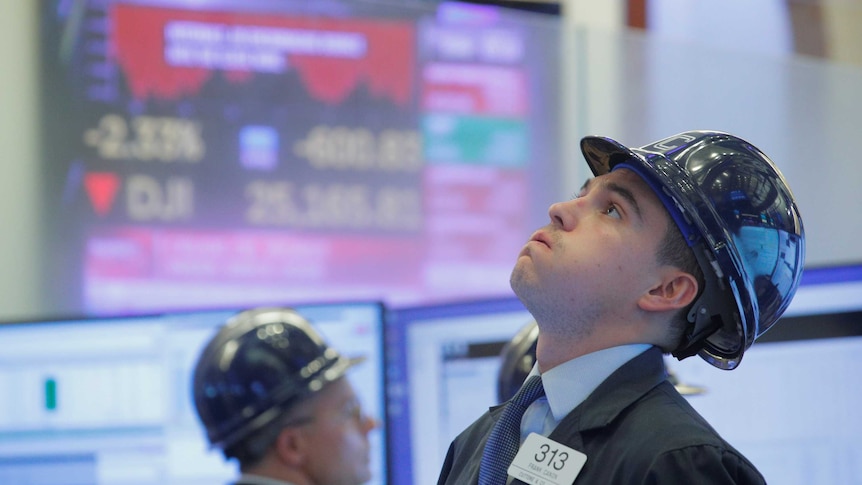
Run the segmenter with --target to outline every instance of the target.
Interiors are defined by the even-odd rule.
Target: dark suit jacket
[[[668,380],[661,350],[653,347],[626,363],[606,379],[587,399],[568,414],[548,437],[586,454],[587,460],[575,481],[576,484],[619,485],[650,484],[763,484],[764,479],[752,464],[728,443],[693,409]],[[487,438],[502,409],[503,405],[492,408],[457,437],[450,446],[437,485],[465,485],[477,483],[479,466]]]

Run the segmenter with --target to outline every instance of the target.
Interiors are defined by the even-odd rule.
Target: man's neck
[[[561,364],[590,353],[617,345],[593,339],[589,339],[581,340],[561,338],[553,335],[543,335],[540,330],[537,342],[537,349],[536,354],[538,367],[541,372],[545,372]]]

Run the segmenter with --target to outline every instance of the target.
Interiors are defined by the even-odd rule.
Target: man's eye
[[[615,218],[619,219],[621,218],[621,214],[618,208],[614,205],[610,205],[606,210],[606,214]]]

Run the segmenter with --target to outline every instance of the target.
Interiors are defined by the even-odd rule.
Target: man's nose
[[[579,199],[573,199],[571,200],[558,202],[551,205],[548,211],[551,222],[565,230],[569,230],[573,228],[576,221],[578,212],[582,203]]]
[[[363,428],[366,432],[370,432],[370,431],[379,427],[380,426],[380,422],[372,416],[367,415],[363,415],[362,422]]]

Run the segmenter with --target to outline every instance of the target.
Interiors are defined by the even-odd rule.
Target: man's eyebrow
[[[638,218],[643,221],[642,213],[638,203],[633,193],[629,189],[618,184],[614,182],[607,182],[606,185],[607,189],[617,194],[623,198],[631,205],[635,212]]]

